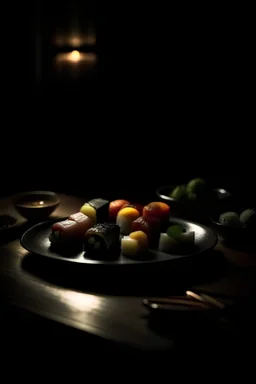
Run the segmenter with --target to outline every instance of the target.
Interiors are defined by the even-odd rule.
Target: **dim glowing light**
[[[71,52],[70,55],[70,60],[76,62],[80,60],[81,55],[79,51],[75,50]]]
[[[60,63],[68,63],[72,64],[81,63],[93,64],[96,63],[97,59],[97,55],[96,55],[93,53],[86,53],[80,52],[77,50],[73,50],[73,51],[66,53],[61,53],[57,54],[55,58],[55,62]]]

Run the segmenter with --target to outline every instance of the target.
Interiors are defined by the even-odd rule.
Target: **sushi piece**
[[[126,207],[128,208],[122,208],[118,213],[116,220],[116,224],[119,225],[121,232],[124,235],[129,235],[132,230],[132,225],[133,221],[137,219],[140,215],[139,213],[136,209],[131,207]]]
[[[152,202],[143,208],[143,217],[144,217],[149,221],[165,221],[169,219],[170,213],[170,207],[166,203],[160,202]]]
[[[135,208],[139,213],[141,217],[143,213],[143,210],[144,206],[140,204],[134,203],[129,203],[125,204],[122,208],[125,208],[130,207]]]
[[[97,198],[89,201],[88,204],[89,204],[96,210],[96,214],[97,222],[102,222],[107,220],[108,218],[109,205],[110,203],[109,201],[101,198]]]
[[[53,225],[51,234],[49,235],[49,239],[52,244],[63,244],[71,242],[76,242],[82,240],[86,231],[92,226],[92,222],[89,217],[83,215],[84,217],[80,216],[78,212],[78,214],[71,215],[69,219],[55,223]]]
[[[79,237],[83,238],[84,235],[87,230],[92,227],[93,223],[91,219],[87,216],[80,212],[77,212],[77,213],[70,215],[68,219],[77,223],[76,229],[77,233],[77,237]]]
[[[193,248],[195,245],[195,231],[181,232],[177,225],[169,227],[166,233],[162,233],[161,232],[159,241],[158,250],[163,252],[170,253],[176,253],[180,254],[190,252]],[[172,234],[172,236],[169,235]]]
[[[115,220],[117,216],[117,215],[120,210],[124,205],[128,204],[130,203],[126,200],[118,199],[120,200],[115,200],[110,202],[109,207],[109,218],[113,220]]]
[[[86,203],[80,208],[80,212],[82,213],[91,219],[94,226],[97,222],[97,214],[96,209],[89,204],[90,203]]]
[[[178,247],[178,243],[177,240],[167,235],[167,233],[161,233],[160,236],[158,250],[162,252],[171,253],[177,251]]]
[[[160,232],[160,225],[158,221],[152,222],[154,221],[149,221],[142,216],[140,216],[140,217],[133,221],[132,224],[132,231],[140,231],[144,232],[147,236],[150,249],[151,248],[157,248],[159,240]]]
[[[136,257],[136,256],[141,254],[147,252],[148,248],[148,243],[147,236],[144,232],[140,231],[135,231],[137,232],[133,232],[128,236],[124,236],[121,241],[121,248],[122,252],[125,256],[132,257]]]
[[[84,251],[89,253],[93,253],[100,254],[106,252],[116,251],[116,250],[120,249],[120,228],[118,225],[110,223],[100,223],[95,225],[86,232],[84,240]]]

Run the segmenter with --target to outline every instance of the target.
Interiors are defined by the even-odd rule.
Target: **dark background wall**
[[[7,49],[2,52],[2,109],[1,140],[2,162],[1,195],[24,189],[47,188],[82,194],[120,195],[137,189],[140,194],[153,191],[158,184],[171,183],[200,175],[207,178],[213,185],[252,191],[254,185],[253,158],[253,142],[248,135],[253,119],[250,34],[250,22],[241,14],[232,15],[222,8],[209,9],[163,8],[136,8],[120,6],[115,9],[109,7],[76,0],[72,2],[37,2],[33,8],[19,6],[13,11],[11,5],[3,5],[3,12],[12,16],[6,21],[4,45]],[[71,30],[76,29],[80,34],[87,33],[89,27],[95,31],[97,43],[89,47],[85,44],[80,50],[95,52],[98,58],[96,69],[82,73],[74,80],[68,74],[59,76],[53,68],[53,58],[59,51],[72,50],[69,46],[57,47],[53,44],[53,36],[64,34],[69,35]]]

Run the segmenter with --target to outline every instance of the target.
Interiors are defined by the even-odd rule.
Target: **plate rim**
[[[157,259],[149,260],[138,260],[132,263],[119,263],[111,261],[104,260],[104,262],[95,263],[85,262],[80,262],[76,259],[71,257],[64,257],[60,255],[60,257],[46,255],[35,251],[31,249],[24,244],[24,238],[33,230],[37,227],[46,226],[49,224],[67,219],[70,216],[66,216],[61,218],[51,219],[44,221],[38,223],[29,228],[24,232],[20,238],[20,243],[23,248],[29,252],[44,258],[51,259],[64,263],[66,262],[74,265],[93,266],[127,266],[125,267],[131,266],[152,265],[166,263],[182,259],[182,260],[189,259],[194,256],[195,257],[200,255],[205,252],[206,252],[215,248],[218,242],[218,236],[216,232],[211,228],[203,224],[189,220],[187,220],[177,217],[170,217],[170,222],[173,218],[176,222],[186,222],[186,223],[198,226],[205,230],[207,233],[211,233],[212,245],[206,249],[200,250],[196,252],[183,255],[170,255],[174,258],[169,258],[165,260],[155,260]],[[153,250],[156,252],[158,250]]]

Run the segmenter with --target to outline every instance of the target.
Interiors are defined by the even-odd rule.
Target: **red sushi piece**
[[[129,201],[121,199],[117,200],[115,200],[111,202],[110,201],[109,208],[109,218],[111,219],[115,219],[118,213],[125,204],[129,204]]]
[[[55,223],[52,227],[52,232],[61,232],[63,236],[67,237],[78,238],[82,238],[87,230],[92,226],[92,222],[90,218],[86,216],[82,217],[79,215],[75,214],[70,216],[67,220]]]
[[[157,246],[160,233],[160,221],[156,220],[157,221],[149,221],[144,217],[142,216],[132,222],[132,232],[140,231],[144,232],[147,236],[148,238],[149,246],[153,248]]]
[[[143,214],[143,210],[144,206],[140,204],[134,203],[129,203],[125,204],[122,208],[131,207],[136,209],[139,213],[141,215]]]
[[[149,221],[160,221],[168,219],[170,215],[170,207],[166,203],[160,202],[153,202],[144,207],[143,212],[143,217],[147,219]]]
[[[148,235],[150,234],[151,230],[151,228],[152,224],[146,220],[143,216],[142,216],[137,219],[133,221],[132,226],[132,232],[139,231],[141,231]]]
[[[138,231],[142,231],[149,236],[154,232],[158,232],[159,228],[158,222],[149,221],[144,217],[142,216],[137,219],[133,221],[132,226],[132,230],[133,232]]]

